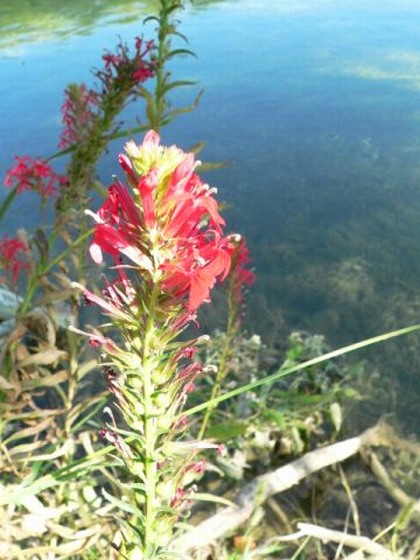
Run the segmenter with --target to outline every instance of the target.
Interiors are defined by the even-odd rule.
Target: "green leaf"
[[[149,22],[150,21],[154,21],[158,23],[160,23],[160,21],[158,17],[152,15],[147,17],[143,20],[143,24],[145,24]]]
[[[114,451],[114,447],[109,445],[82,459],[72,462],[71,464],[56,470],[52,474],[48,474],[34,480],[33,479],[36,475],[35,469],[30,476],[25,479],[21,484],[12,486],[4,491],[0,492],[0,506],[10,504],[19,504],[24,497],[38,494],[48,489],[59,485],[64,481],[78,477],[85,476],[90,472],[104,467],[104,463],[103,456],[108,455],[105,466],[110,467],[113,463],[109,458],[109,454]]]
[[[176,80],[178,81],[171,82],[165,85],[163,89],[165,93],[175,88],[182,87],[186,87],[196,85],[197,81],[187,80]]]
[[[174,2],[166,8],[162,9],[161,12],[163,14],[167,17],[168,16],[173,12],[180,9],[183,9],[183,5],[182,2]]]
[[[122,500],[113,496],[107,492],[105,488],[102,488],[102,493],[107,500],[113,505],[114,505],[119,509],[126,512],[134,515],[141,519],[144,519],[144,516],[141,510],[134,505],[128,502]]]
[[[323,402],[328,401],[328,395],[324,394],[318,395],[319,394],[312,395],[302,394],[294,392],[277,391],[273,391],[269,396],[281,400],[282,404],[289,408],[293,406],[296,407],[309,406],[313,406]]]
[[[341,428],[343,419],[342,414],[341,406],[337,402],[333,402],[330,406],[330,415],[334,428],[336,432],[339,432]]]
[[[277,380],[314,365],[325,362],[342,355],[401,336],[416,332],[420,329],[420,323],[412,326],[396,330],[354,343],[327,353],[323,355],[306,361],[291,367],[281,368],[275,373],[253,382],[237,388],[222,395],[210,401],[207,401],[182,412],[182,416],[189,416],[232,398],[266,384],[271,384]]]
[[[221,504],[230,507],[238,507],[235,503],[225,498],[219,496],[206,493],[191,493],[188,497],[189,500],[198,501],[204,501]]]
[[[227,162],[205,162],[200,165],[200,172],[203,171],[210,171],[225,168],[231,165]],[[219,203],[219,207],[220,209],[220,205]]]
[[[16,196],[18,191],[18,185],[12,189],[8,194],[4,200],[0,207],[0,223],[7,212],[9,208]]]
[[[99,395],[97,399],[89,399],[86,403],[85,410],[88,410],[90,406],[94,404],[95,400],[97,400],[96,405],[87,413],[80,417],[76,423],[71,426],[71,432],[74,433],[76,432],[84,425],[101,410],[105,407],[105,404],[109,402],[110,398],[108,394]]]
[[[167,59],[172,58],[175,56],[182,55],[189,55],[194,57],[197,58],[197,55],[192,51],[188,49],[180,48],[179,48],[168,52],[166,56]]]
[[[243,434],[247,431],[248,425],[247,423],[233,420],[234,421],[219,424],[209,427],[206,431],[206,438],[215,439],[218,441],[223,442],[231,440]]]
[[[199,103],[204,92],[204,90],[201,90],[192,104],[173,110],[169,112],[165,116],[165,120],[166,122],[170,122],[173,118],[179,115],[191,112],[195,110]]]
[[[118,132],[113,134],[109,137],[110,141],[113,140],[135,135],[141,132],[144,132],[149,130],[149,124],[143,124],[145,125],[140,125],[136,127],[132,127]]]
[[[284,413],[274,409],[268,409],[264,412],[264,416],[268,419],[274,422],[279,428],[284,429],[285,427]]]
[[[186,35],[178,31],[172,31],[171,34],[172,35],[179,37],[185,41],[187,43],[189,43],[188,39]]]

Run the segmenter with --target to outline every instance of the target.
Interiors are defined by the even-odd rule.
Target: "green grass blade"
[[[291,374],[317,364],[324,362],[342,355],[351,352],[404,335],[420,330],[420,323],[412,326],[396,330],[363,340],[327,353],[321,356],[306,361],[291,367],[281,368],[275,373],[253,382],[237,388],[222,395],[214,399],[209,400],[182,412],[182,416],[188,416],[204,410],[210,407],[213,407],[219,403],[266,384],[270,384],[278,380]]]

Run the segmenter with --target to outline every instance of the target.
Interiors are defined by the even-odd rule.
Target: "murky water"
[[[325,334],[334,346],[420,321],[420,35],[420,5],[417,0],[325,1],[222,0],[198,3],[181,14],[182,28],[198,58],[178,60],[172,68],[179,78],[193,78],[207,91],[198,109],[170,125],[163,133],[164,142],[175,142],[186,148],[203,139],[208,142],[201,159],[229,162],[229,166],[207,176],[230,206],[227,217],[232,227],[246,234],[253,252],[258,280],[249,301],[248,324],[272,343],[283,340],[289,331],[298,328]],[[16,7],[14,0],[2,0],[0,7],[0,123],[0,175],[4,175],[15,154],[48,155],[55,150],[60,130],[60,108],[64,86],[71,81],[91,81],[90,68],[100,65],[100,53],[116,44],[118,35],[128,42],[143,30],[140,22],[153,6],[153,1],[98,1],[86,12],[85,2],[57,2],[53,12],[47,0]],[[378,357],[377,367],[398,380],[401,405],[411,425],[418,415],[420,337],[415,336],[369,351]],[[121,150],[121,143],[115,143],[109,155],[104,158],[100,172],[104,181],[118,171],[114,152]],[[4,230],[28,224],[30,204],[23,201],[21,211],[8,216]],[[174,101],[191,101],[193,92],[187,92]],[[133,120],[140,111],[133,107],[127,114]]]

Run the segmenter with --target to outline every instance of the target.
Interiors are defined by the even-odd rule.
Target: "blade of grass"
[[[291,367],[281,368],[275,373],[253,382],[237,388],[224,394],[193,407],[182,412],[182,416],[188,416],[195,414],[215,405],[263,385],[272,383],[291,374],[309,367],[329,360],[348,353],[404,335],[420,330],[420,323],[412,326],[392,331],[367,339],[352,344],[332,351],[320,356],[306,361]]]

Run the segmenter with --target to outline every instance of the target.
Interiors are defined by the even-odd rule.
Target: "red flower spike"
[[[27,258],[28,250],[27,246],[20,240],[16,238],[10,238],[6,236],[2,239],[0,239],[0,267],[4,269],[7,273],[11,273],[11,280],[15,283],[17,282],[21,271],[29,270],[29,264],[26,259]]]
[[[31,159],[28,155],[22,157],[18,156],[15,157],[17,164],[7,172],[6,178],[4,182],[5,186],[13,188],[17,186],[17,191],[20,195],[23,191],[32,190],[38,193],[41,197],[45,199],[54,195],[59,188],[67,183],[67,179],[63,176],[55,173],[47,161],[40,158]]]
[[[196,165],[193,154],[186,154],[174,146],[166,147],[160,145],[159,135],[154,131],[148,131],[140,147],[131,142],[127,144],[128,157],[121,154],[119,161],[133,190],[133,195],[125,186],[118,182],[110,186],[108,197],[96,214],[89,212],[97,222],[90,251],[93,260],[98,263],[103,262],[103,251],[112,256],[117,263],[123,255],[140,269],[148,274],[153,282],[159,281],[162,292],[173,306],[182,303],[189,314],[193,315],[203,302],[209,301],[211,290],[218,281],[223,281],[229,273],[232,255],[235,246],[230,237],[223,237],[224,219],[220,216],[217,202],[213,196],[214,192],[194,172]]]

